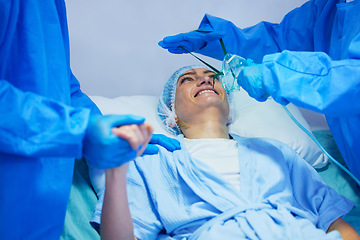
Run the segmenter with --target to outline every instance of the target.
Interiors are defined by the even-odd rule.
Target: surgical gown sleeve
[[[90,109],[91,113],[91,115],[101,115],[101,113],[99,109],[93,101],[85,94],[81,91],[79,82],[72,72],[71,73],[70,79],[71,83],[70,89],[71,91],[71,100],[72,106],[77,107],[81,107]]]
[[[313,50],[313,30],[316,19],[317,9],[321,9],[320,3],[315,3],[314,1],[310,1],[288,13],[279,24],[275,23],[271,23],[263,21],[254,26],[242,29],[236,26],[232,22],[206,14],[200,24],[199,29],[206,25],[210,25],[216,31],[227,33],[223,39],[227,52],[239,55],[245,58],[251,58],[257,63],[261,62],[264,55],[279,52],[285,49],[292,50]],[[221,60],[223,60],[224,54],[218,40],[212,42],[208,42],[206,46],[200,49],[198,53]]]
[[[66,157],[82,157],[82,142],[88,122],[90,111],[84,108],[75,108],[36,94],[31,92],[25,92],[20,90],[5,80],[0,80],[0,117],[0,152],[11,154],[26,156],[57,157],[57,156]]]
[[[298,106],[331,116],[343,117],[356,115],[360,114],[360,59],[346,59],[335,61],[330,58],[327,54],[319,52],[297,52],[283,51],[285,52],[265,56],[263,62],[264,67],[262,71],[264,79],[264,86],[271,96],[278,102],[291,102]],[[357,45],[360,46],[360,40]]]

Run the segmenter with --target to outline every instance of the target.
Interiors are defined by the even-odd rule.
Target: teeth
[[[212,90],[204,90],[202,91],[198,94],[199,96],[204,93],[210,93],[208,92],[216,93]]]

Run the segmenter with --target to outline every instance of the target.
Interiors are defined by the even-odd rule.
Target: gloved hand
[[[123,125],[136,124],[141,124],[146,120],[142,117],[130,115],[107,115],[105,116],[92,116],[89,121],[87,130],[83,142],[83,155],[96,169],[104,169],[117,167],[135,158],[138,151],[132,149],[128,141],[120,138],[112,133],[112,129]]]
[[[261,72],[262,64],[256,64],[250,59],[249,58],[246,62],[248,66],[245,67],[241,70],[237,79],[238,85],[240,85],[249,95],[251,97],[255,98],[256,100],[261,102],[266,101],[269,96],[268,92],[267,91],[263,85],[263,77]]]
[[[215,32],[210,26],[206,25],[200,29],[186,33],[182,33],[172,36],[165,37],[163,40],[158,43],[162,48],[166,49],[171,53],[180,54],[188,52],[179,47],[181,46],[190,52],[196,52],[200,49],[206,46],[207,42],[218,40],[222,39],[225,35],[225,33],[219,32]]]
[[[173,151],[181,149],[181,147],[179,141],[175,139],[171,138],[168,137],[162,134],[153,134],[151,139],[144,152],[143,155],[148,155],[157,154],[159,150],[159,148],[154,144],[160,145],[167,149],[169,151],[173,152]]]

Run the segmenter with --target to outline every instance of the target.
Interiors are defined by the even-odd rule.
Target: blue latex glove
[[[255,64],[251,59],[247,59],[247,66],[242,69],[242,72],[241,70],[237,79],[238,85],[240,85],[249,95],[251,97],[255,98],[256,100],[261,102],[266,101],[269,96],[268,92],[267,91],[263,85],[263,79],[261,70],[262,66],[262,64]]]
[[[180,150],[181,148],[180,144],[178,140],[173,138],[170,138],[162,134],[153,134],[151,139],[144,152],[143,155],[149,155],[156,154],[158,153],[159,149],[156,145],[156,144],[162,146],[167,149],[167,150],[172,152],[176,150]]]
[[[89,121],[87,130],[83,142],[83,155],[96,169],[104,169],[117,167],[135,158],[137,154],[136,150],[132,149],[128,141],[120,138],[111,132],[113,128],[125,125],[136,124],[141,124],[146,120],[142,117],[130,115],[107,115],[105,116],[92,116]]]
[[[218,40],[222,39],[226,34],[221,32],[215,32],[208,24],[200,29],[186,33],[182,33],[172,36],[165,37],[163,40],[158,43],[162,48],[166,49],[171,53],[179,54],[188,53],[179,47],[181,46],[187,50],[191,52],[196,52],[200,49],[206,46],[207,42]]]

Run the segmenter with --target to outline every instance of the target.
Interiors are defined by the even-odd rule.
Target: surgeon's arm
[[[210,25],[216,32],[222,32],[226,33],[223,39],[227,52],[239,55],[245,58],[252,58],[256,63],[260,63],[265,55],[282,51],[282,50],[313,51],[313,29],[316,22],[316,14],[315,9],[319,8],[315,5],[314,1],[309,1],[300,7],[293,10],[287,14],[279,24],[275,23],[271,23],[263,21],[253,26],[241,29],[235,26],[232,22],[206,14],[202,20],[199,29],[206,25]],[[204,47],[195,52],[215,58],[222,61],[224,56],[219,41],[211,41]]]
[[[297,106],[325,114],[329,116],[354,116],[360,114],[360,80],[358,76],[360,76],[360,60],[354,57],[354,59],[334,60],[324,53],[320,52],[298,52],[284,51],[280,53],[268,55],[264,57],[262,70],[263,84],[269,94],[278,102],[291,102]],[[353,46],[360,46],[360,43],[353,42]]]
[[[46,157],[48,156],[55,157],[59,156],[64,157],[82,157],[82,142],[85,134],[90,112],[88,109],[72,107],[42,96],[29,92],[22,91],[5,80],[0,80],[0,148],[0,152],[25,156],[39,156]]]
[[[341,218],[338,218],[331,224],[327,231],[327,233],[335,230],[339,231],[340,235],[341,233],[341,238],[345,240],[359,240],[360,238],[359,234],[355,231],[353,227],[351,226]]]
[[[133,225],[128,204],[126,184],[126,178],[128,166],[128,162],[119,167],[106,170],[106,185],[101,217],[101,238],[107,240],[111,239],[130,240],[136,239],[133,232]],[[147,124],[143,124],[141,125],[129,125],[113,129],[113,133],[119,137],[128,140],[128,141],[134,150],[138,150],[137,156],[141,155],[150,139],[153,130],[151,126]]]

